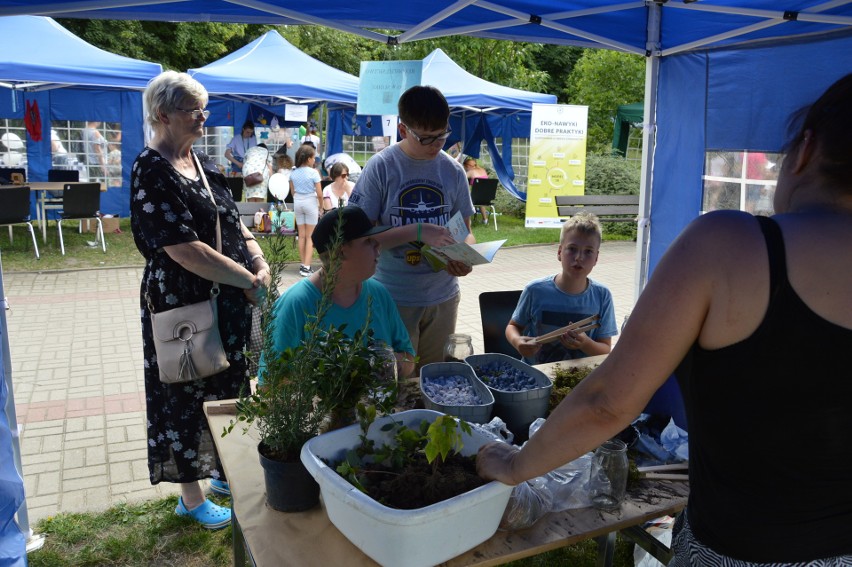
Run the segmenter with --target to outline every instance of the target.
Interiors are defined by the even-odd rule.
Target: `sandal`
[[[175,513],[180,516],[187,516],[193,519],[202,525],[205,529],[215,530],[223,528],[230,524],[231,520],[231,509],[219,506],[208,500],[192,510],[188,510],[180,497]]]
[[[210,490],[218,494],[230,497],[231,493],[228,482],[223,481],[216,479],[211,479],[210,484]]]

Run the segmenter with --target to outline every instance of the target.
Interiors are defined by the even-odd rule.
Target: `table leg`
[[[233,502],[231,506],[232,516],[232,534],[233,564],[234,567],[245,567],[247,563],[246,543],[241,528],[233,508]],[[254,567],[256,566],[255,560],[249,556],[250,560],[248,564]]]
[[[672,559],[673,555],[671,548],[657,539],[640,526],[632,526],[622,530],[621,534],[639,546],[663,564],[666,565]]]
[[[612,567],[613,562],[616,538],[617,532],[610,532],[610,533],[594,538],[598,545],[598,554],[596,564],[597,567]]]

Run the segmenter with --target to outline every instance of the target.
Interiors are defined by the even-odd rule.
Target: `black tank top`
[[[741,342],[709,352],[695,344],[676,373],[685,400],[690,441],[690,494],[687,514],[694,533],[701,542],[724,555],[755,562],[791,562],[852,554],[852,331],[819,318],[799,297],[788,283],[783,235],[774,219],[757,217],[768,246],[771,296],[763,321],[752,335]]]

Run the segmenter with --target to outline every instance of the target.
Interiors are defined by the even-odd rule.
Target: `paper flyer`
[[[445,268],[448,260],[456,260],[472,266],[491,262],[499,249],[507,239],[469,245],[464,240],[469,232],[462,216],[457,212],[446,225],[456,242],[455,244],[435,248],[427,245],[423,246],[422,251],[426,259],[435,271],[439,271]]]

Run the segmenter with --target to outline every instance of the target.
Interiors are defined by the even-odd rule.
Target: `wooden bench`
[[[583,211],[596,214],[601,222],[631,222],[636,221],[639,211],[639,195],[562,195],[555,198],[559,217],[569,217]]]

